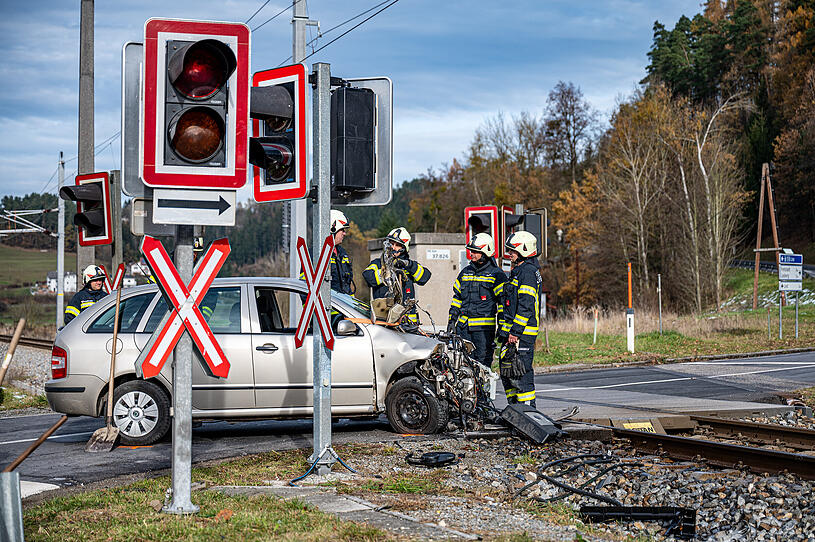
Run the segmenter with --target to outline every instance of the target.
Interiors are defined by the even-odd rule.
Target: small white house
[[[144,269],[146,269],[146,265],[137,263],[129,264],[129,269],[128,274],[132,276],[144,276]]]
[[[77,288],[77,284],[76,273],[68,271],[63,274],[63,288],[64,292],[75,292]],[[53,271],[47,273],[47,287],[50,292],[57,292],[57,271]]]
[[[132,276],[130,276],[126,275],[123,279],[123,288],[133,287],[137,285],[137,283],[136,279]]]

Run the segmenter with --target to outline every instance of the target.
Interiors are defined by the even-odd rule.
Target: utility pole
[[[295,278],[299,277],[300,272],[296,256],[297,252],[297,237],[306,235],[307,229],[307,199],[287,201],[288,211],[283,214],[288,216],[289,252],[289,265],[290,277]],[[303,62],[306,55],[306,26],[316,26],[317,22],[308,20],[306,0],[294,0],[292,23],[292,40],[293,48],[292,59],[294,64]],[[302,308],[296,299],[296,295],[291,293],[289,314],[291,322],[298,322]]]
[[[57,250],[57,292],[56,315],[56,328],[58,329],[62,327],[64,323],[64,240],[65,234],[64,230],[65,216],[65,200],[58,196],[58,227]],[[57,193],[59,194],[64,182],[64,167],[63,152],[60,150],[58,168],[58,188]]]
[[[78,174],[94,173],[94,0],[81,0],[80,29],[79,82],[78,137]],[[94,247],[81,247],[77,241],[76,251],[77,255],[77,287],[80,288],[79,280],[85,267],[95,263],[95,252]]]

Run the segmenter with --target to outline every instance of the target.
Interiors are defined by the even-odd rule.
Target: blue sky
[[[495,2],[480,0],[403,0],[307,60],[331,63],[332,75],[344,77],[389,76],[394,82],[394,177],[396,184],[463,156],[477,127],[500,112],[510,116],[525,110],[540,114],[549,92],[560,79],[580,86],[589,102],[607,118],[616,100],[631,93],[644,74],[655,19],[671,27],[681,15],[698,13],[700,0],[543,0]],[[0,27],[0,75],[5,84],[0,88],[0,196],[56,190],[56,167],[59,151],[66,153],[66,177],[76,170],[78,86],[79,0],[41,0],[18,2],[3,0]],[[266,0],[104,0],[95,2],[95,142],[100,145],[120,131],[120,94],[121,46],[126,41],[142,41],[144,22],[151,17],[246,21]],[[291,10],[252,33],[252,72],[275,67],[291,54]],[[308,0],[309,18],[319,20],[323,31],[377,4],[378,0]],[[100,147],[94,167],[98,171],[120,168],[119,137]],[[248,25],[253,29],[288,5],[291,1],[271,0]],[[319,38],[316,48],[339,35],[354,23]]]

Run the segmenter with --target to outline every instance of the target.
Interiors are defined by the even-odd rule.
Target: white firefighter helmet
[[[330,232],[332,235],[337,233],[339,231],[346,229],[350,227],[349,221],[343,212],[336,210],[330,210]]]
[[[505,249],[517,252],[522,258],[528,258],[537,255],[537,242],[534,235],[525,231],[517,231],[508,236],[505,245]]]
[[[82,275],[84,284],[87,284],[93,280],[104,279],[105,275],[103,271],[100,266],[94,265],[88,265],[83,271]]]
[[[406,229],[402,227],[399,227],[392,230],[391,231],[386,238],[388,240],[401,245],[404,247],[405,251],[409,251],[409,245],[411,240],[411,236]]]
[[[487,257],[492,257],[495,253],[495,247],[493,239],[488,233],[477,233],[465,247],[467,249],[472,252],[479,252],[483,254]]]

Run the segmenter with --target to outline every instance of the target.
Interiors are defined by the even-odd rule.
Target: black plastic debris
[[[647,506],[581,506],[580,515],[589,522],[636,521],[654,521],[668,523],[665,535],[688,539],[694,538],[696,531],[695,525],[696,517],[696,510],[682,507],[662,506],[651,507]]]
[[[522,404],[509,405],[501,412],[500,416],[503,421],[537,444],[541,444],[565,436],[567,433],[561,430],[561,426],[555,422],[549,417],[532,407]]]
[[[416,456],[412,453],[407,454],[406,458],[405,458],[408,463],[415,466],[422,466],[430,468],[436,468],[445,466],[458,464],[460,461],[459,457],[454,453],[441,451],[425,452],[420,456]]]

